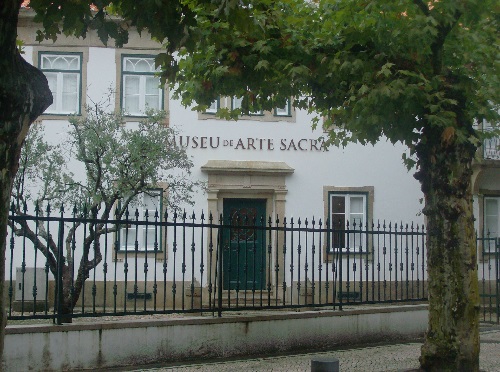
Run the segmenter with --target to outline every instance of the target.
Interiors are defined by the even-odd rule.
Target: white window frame
[[[56,80],[55,90],[51,90],[53,97],[53,104],[43,113],[45,114],[66,115],[81,114],[81,97],[82,75],[82,61],[83,53],[76,52],[58,53],[39,51],[39,67],[49,80],[50,76],[55,76]],[[76,95],[75,108],[70,110],[64,110],[63,106],[64,90],[64,80],[71,77],[76,77],[77,82],[75,91],[70,92],[68,93]],[[67,59],[77,60],[77,67],[68,69],[54,68],[53,64],[58,59]]]
[[[121,253],[128,252],[135,252],[136,241],[137,239],[137,252],[154,252],[156,244],[158,252],[162,252],[162,229],[160,224],[163,218],[162,211],[162,207],[163,189],[152,189],[136,196],[137,201],[130,204],[128,208],[129,213],[128,218],[128,223],[121,226],[120,231],[120,238],[119,250]],[[149,197],[154,196],[156,199],[156,206],[155,210],[148,209],[144,199],[145,195]],[[148,225],[141,224],[137,223],[146,221],[146,211],[147,209]],[[158,220],[155,219],[156,212],[158,212]],[[126,218],[124,214],[122,221]],[[155,229],[156,231],[156,239],[155,236]],[[137,210],[138,215],[135,214]]]
[[[233,110],[236,109],[241,109],[243,97],[232,97],[231,102],[231,107]],[[246,114],[243,115],[254,116],[264,116],[264,114],[263,110],[259,110],[261,111],[253,112],[249,112]]]
[[[155,68],[155,56],[147,55],[122,55],[121,72],[121,108],[127,116],[133,116],[142,117],[146,116],[145,112],[149,108],[146,104],[146,96],[148,95],[146,91],[147,78],[156,77],[158,84],[158,106],[150,108],[161,110],[163,109],[163,89],[160,88],[160,79],[156,76],[159,70]],[[139,97],[138,111],[130,111],[130,108],[126,106],[127,98],[126,91],[127,79],[133,77],[139,77],[139,91],[133,94]],[[135,71],[127,69],[128,63],[126,62],[132,62],[132,60],[137,60],[136,64],[142,60],[147,62],[150,66],[150,71]]]
[[[220,108],[220,98],[218,98],[211,103],[211,104],[205,111],[206,114],[216,114]]]
[[[353,253],[365,253],[367,248],[366,235],[360,231],[366,231],[368,217],[368,194],[363,192],[328,192],[328,215],[332,232],[330,239],[330,252],[339,251]],[[344,213],[333,212],[333,198],[344,198]],[[362,198],[362,212],[351,212],[351,199]],[[335,215],[344,215],[344,226],[339,226]],[[343,245],[335,248],[335,244],[339,238],[337,234],[344,235],[341,237]],[[337,231],[348,230],[350,231],[354,230],[359,232],[346,233]],[[354,226],[352,221],[356,219],[358,220]],[[361,219],[355,217],[361,214]]]
[[[283,117],[288,117],[292,116],[291,113],[291,104],[290,100],[286,100],[285,105],[284,107],[276,107],[274,110],[274,116]]]
[[[500,237],[500,196],[484,196],[483,203],[483,237],[485,240],[483,243],[483,247],[484,253],[491,253],[495,252],[495,239]],[[496,214],[489,213],[487,205],[490,202],[496,202]],[[491,225],[490,222],[491,219],[496,219],[496,230],[490,231],[492,230],[487,227]]]

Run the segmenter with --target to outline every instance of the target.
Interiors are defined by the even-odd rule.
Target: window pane
[[[350,213],[362,213],[364,212],[363,207],[363,197],[355,197],[351,196],[350,199]]]
[[[146,193],[140,194],[133,198],[129,206],[129,215],[130,227],[127,229],[123,226],[121,238],[123,240],[121,244],[123,250],[126,244],[127,249],[135,249],[135,242],[137,239],[139,251],[149,250],[153,250],[156,242],[159,248],[161,237],[161,226],[155,226],[155,222],[161,222],[161,190],[150,190]],[[139,221],[146,221],[147,216],[148,225],[136,225],[134,221],[136,220],[136,209]],[[158,219],[155,219],[156,212],[158,212]],[[128,241],[125,243],[125,238]],[[146,217],[146,211],[148,212]]]
[[[485,199],[485,211],[486,215],[498,215],[498,202],[496,199],[488,198],[489,199]]]
[[[242,104],[242,102],[243,98],[238,98],[234,97],[233,100],[233,107],[231,108],[236,109],[237,109],[241,108]]]
[[[216,100],[211,103],[211,104],[207,109],[205,112],[210,113],[217,113],[218,107],[218,100]]]
[[[289,105],[289,101],[287,101],[283,107],[277,107],[276,110],[276,115],[279,116],[286,116],[290,115]]]
[[[159,103],[159,96],[157,95],[147,95],[145,98],[145,109],[158,109],[160,108]]]
[[[345,246],[345,215],[339,214],[337,214],[332,217],[333,218],[332,222],[333,236],[332,238],[333,248],[344,248]]]
[[[57,108],[57,104],[58,100],[57,96],[57,73],[46,72],[45,75],[47,79],[49,87],[50,90],[53,96],[53,102],[46,111],[49,112],[55,112]]]
[[[139,96],[126,96],[124,100],[124,109],[127,113],[134,114],[138,114],[140,113],[139,106]]]
[[[360,233],[352,233],[348,234],[345,235],[348,235],[349,241],[348,247],[353,251],[351,252],[362,252],[363,250],[363,245],[362,234]]]
[[[147,108],[158,109],[160,108],[160,104],[159,100],[160,94],[159,86],[159,82],[158,78],[154,77],[146,77],[146,89],[145,104]]]
[[[160,197],[159,193],[155,193],[150,195],[148,194],[144,194],[144,208],[150,210],[148,211],[153,211],[153,216],[155,210],[159,210],[160,208]]]
[[[135,66],[135,71],[138,72],[153,72],[155,71],[154,66],[154,59],[150,58],[152,59],[142,59],[138,60]]]
[[[497,237],[498,235],[498,217],[496,216],[488,216],[486,220],[485,229],[486,227],[486,233],[490,235],[490,237]]]
[[[73,113],[78,112],[78,74],[62,74],[63,83],[62,102],[62,106],[61,108],[62,112],[66,112]]]
[[[75,92],[70,94],[64,94],[62,97],[62,103],[61,112],[68,113],[74,113],[78,112],[78,96]]]
[[[364,223],[363,219],[364,221],[363,215],[357,214],[352,214],[350,215],[349,224],[349,228],[352,229],[358,229],[365,224]]]
[[[124,88],[123,109],[130,113],[140,113],[139,100],[139,89],[140,77],[136,76],[124,76]]]
[[[144,245],[146,249],[150,250],[154,249],[155,243],[159,244],[159,238],[160,240],[159,233],[160,229],[159,226],[157,230],[159,234],[155,234],[155,230],[154,226],[150,226],[147,230],[145,234],[145,240]]]
[[[42,55],[41,60],[41,66],[40,64],[41,69],[51,69],[53,68],[52,65],[55,58],[54,56],[44,55]]]
[[[124,65],[123,67],[124,71],[137,72],[146,72],[150,73],[155,72],[154,62],[154,58],[138,58],[128,57],[124,59]]]
[[[158,78],[149,76],[147,77],[146,78],[146,94],[154,94],[158,95],[159,91],[159,85],[160,83]]]
[[[69,70],[80,71],[80,56],[76,55],[75,56],[67,55],[49,55],[43,54],[41,57],[41,66],[40,64],[41,69],[48,69],[61,70],[65,71]]]
[[[332,213],[345,213],[345,197],[343,196],[333,196],[332,199]]]
[[[122,231],[122,240],[121,245],[122,249],[125,249],[125,246],[129,251],[129,249],[133,249],[135,247],[136,235],[136,227],[133,225],[127,228],[123,228]]]
[[[133,76],[127,75],[125,76],[124,77],[124,87],[125,95],[137,94],[138,96],[139,92],[140,82],[140,77],[138,76]]]
[[[60,57],[53,58],[52,63],[52,67],[53,69],[64,70],[69,70],[70,68],[70,64],[68,59],[63,56],[58,56]]]
[[[499,220],[498,211],[498,199],[489,198],[485,200],[485,232],[491,236],[489,237],[498,237],[498,224]]]
[[[72,93],[76,93],[78,88],[78,76],[77,74],[69,73],[64,73],[63,75],[62,73],[63,83],[63,94]]]
[[[76,56],[69,58],[68,56],[67,58],[68,64],[68,68],[72,70],[79,70],[80,68],[80,58]]]

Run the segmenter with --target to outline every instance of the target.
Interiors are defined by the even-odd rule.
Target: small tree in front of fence
[[[62,286],[60,309],[63,315],[71,313],[79,298],[91,271],[97,267],[103,258],[100,236],[117,232],[116,227],[108,227],[100,221],[110,219],[135,218],[137,196],[159,187],[166,190],[162,194],[165,203],[172,205],[190,201],[190,194],[200,184],[189,177],[192,164],[183,147],[175,146],[175,131],[166,125],[166,112],[150,111],[144,119],[132,125],[125,123],[122,113],[106,112],[102,105],[96,103],[95,107],[88,107],[84,116],[71,118],[67,138],[60,144],[49,144],[45,139],[41,124],[32,126],[21,155],[20,164],[13,188],[11,214],[19,216],[35,214],[39,217],[59,215],[63,209],[78,221],[66,227],[63,242],[58,234],[47,231],[47,223],[42,219],[30,224],[27,220],[17,219],[9,224],[15,235],[28,239],[45,258],[50,271]],[[74,249],[77,232],[84,235],[76,255]],[[86,224],[77,219],[91,218]],[[64,257],[58,271],[58,258]],[[76,175],[68,170],[70,166]]]

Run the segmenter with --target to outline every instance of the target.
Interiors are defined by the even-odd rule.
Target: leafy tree
[[[100,106],[88,108],[85,116],[70,118],[70,129],[66,141],[59,145],[50,145],[44,140],[41,125],[35,125],[31,129],[21,153],[20,164],[14,183],[12,212],[20,216],[28,214],[27,206],[36,204],[37,215],[43,216],[50,206],[54,214],[64,206],[76,218],[94,218],[99,220],[118,219],[133,218],[136,206],[133,202],[137,195],[148,192],[153,187],[166,186],[165,201],[174,206],[183,201],[189,201],[190,193],[198,183],[190,181],[188,177],[192,165],[184,149],[174,144],[175,130],[164,125],[166,113],[162,112],[149,112],[148,118],[140,122],[137,128],[127,129],[121,114],[105,112]],[[27,238],[45,256],[54,277],[58,279],[57,257],[65,256],[62,271],[62,294],[61,308],[63,314],[70,314],[80,296],[85,281],[91,272],[102,260],[100,236],[117,232],[115,227],[110,227],[98,221],[88,223],[84,230],[82,222],[78,222],[67,227],[64,242],[64,254],[58,251],[57,237],[47,233],[44,222],[38,222],[35,226],[24,220],[17,220],[10,225],[15,234]],[[62,149],[70,149],[72,155],[80,164],[71,163],[72,168],[83,168],[84,179],[75,178],[67,169],[68,161]],[[82,252],[75,252],[72,248],[77,231],[84,231]]]
[[[373,143],[382,137],[408,145],[412,156],[405,161],[417,168],[416,175],[425,198],[424,213],[427,219],[428,231],[427,243],[429,299],[429,324],[420,359],[422,369],[436,371],[477,371],[479,367],[479,304],[476,251],[471,186],[472,163],[483,135],[474,126],[485,119],[494,125],[499,117],[499,3],[494,1],[464,0],[425,1],[421,0],[324,0],[314,1],[292,0],[276,1],[241,1],[221,12],[216,6],[200,8],[197,1],[186,1],[197,13],[197,26],[188,30],[196,45],[180,49],[179,72],[164,64],[165,76],[177,83],[176,92],[187,106],[196,101],[198,109],[203,109],[219,95],[243,97],[243,110],[271,109],[293,95],[295,105],[327,119],[315,122],[328,130],[327,143],[342,146],[350,142]],[[220,116],[233,116],[239,113],[225,111]]]

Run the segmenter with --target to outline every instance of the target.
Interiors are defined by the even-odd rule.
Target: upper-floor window
[[[243,99],[242,97],[238,98],[239,97],[234,97],[232,98],[231,107],[233,109],[238,109],[242,108],[242,103]],[[248,115],[263,115],[263,111],[261,110],[258,111],[250,112],[249,111]]]
[[[252,120],[265,122],[282,121],[295,122],[295,110],[292,109],[291,99],[287,99],[282,107],[276,107],[269,111],[259,110],[241,114],[239,119],[248,120]],[[203,112],[198,114],[200,119],[213,119],[215,114],[217,114],[220,109],[229,109],[233,110],[242,108],[242,104],[243,98],[221,96],[212,102],[210,106]]]
[[[48,80],[49,87],[53,96],[53,104],[44,112],[47,114],[59,114],[64,115],[81,113],[81,107],[82,53],[63,53],[65,54],[56,53],[40,52],[39,57],[39,65]]]
[[[211,103],[211,105],[206,109],[205,113],[210,114],[216,114],[218,111],[220,107],[220,100],[219,98],[215,100]]]
[[[147,109],[163,109],[163,91],[160,87],[160,78],[156,76],[157,70],[155,67],[155,58],[152,56],[124,56],[122,58],[122,98],[121,102],[123,111],[128,115],[135,116],[144,116]]]
[[[274,111],[274,115],[277,116],[281,116],[288,117],[292,115],[291,108],[291,104],[290,100],[288,100],[284,103],[286,104],[282,107],[276,107]]]

